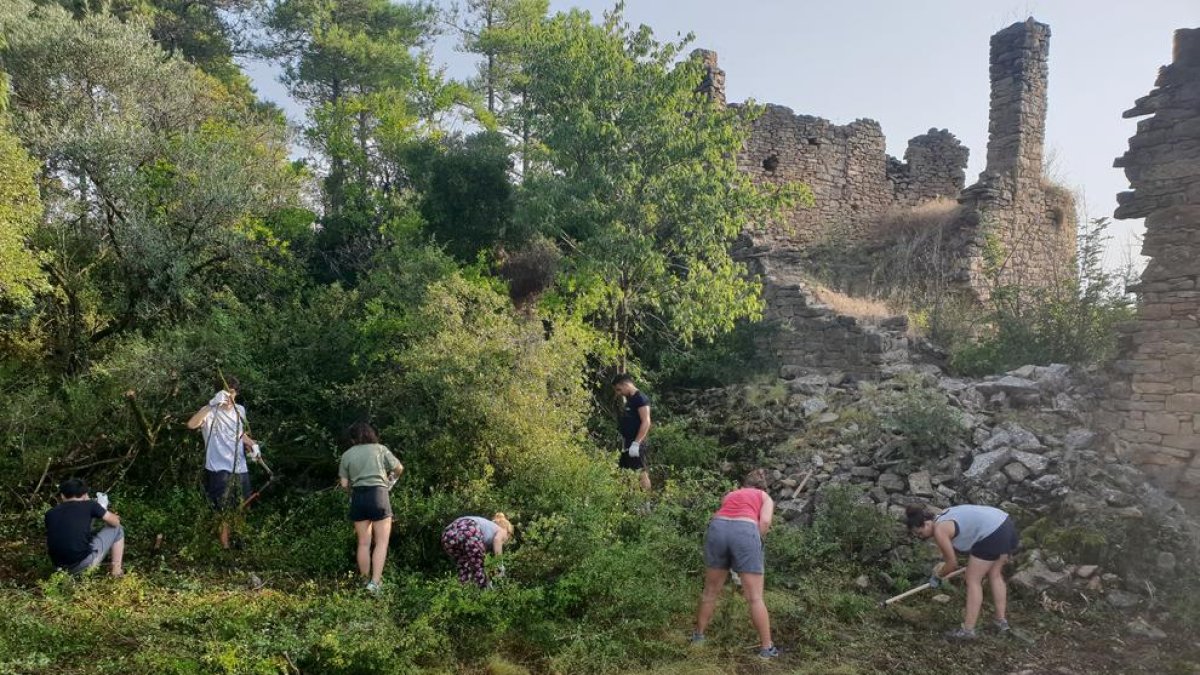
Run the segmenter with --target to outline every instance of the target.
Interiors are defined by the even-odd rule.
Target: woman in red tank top
[[[704,642],[704,632],[714,613],[716,601],[731,570],[741,575],[742,588],[749,607],[751,621],[760,636],[760,658],[771,659],[778,655],[771,638],[769,615],[763,601],[764,567],[762,538],[771,525],[774,503],[765,490],[767,483],[765,471],[758,469],[747,475],[742,488],[729,492],[723,497],[721,505],[711,520],[705,537],[704,552],[706,567],[705,586],[698,610],[692,643]]]

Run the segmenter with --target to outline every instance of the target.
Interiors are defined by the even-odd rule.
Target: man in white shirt
[[[230,377],[223,381],[223,389],[189,419],[187,425],[189,429],[200,430],[204,439],[206,452],[205,465],[205,492],[213,508],[218,511],[235,508],[252,493],[247,464],[261,457],[257,444],[247,433],[245,408],[235,401],[240,386],[236,378]],[[221,523],[219,538],[222,547],[228,549],[230,545],[230,523],[226,521]]]

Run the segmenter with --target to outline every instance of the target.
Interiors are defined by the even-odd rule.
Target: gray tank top
[[[494,541],[495,536],[499,529],[498,525],[492,521],[478,516],[466,516],[467,519],[475,523],[478,527],[483,535],[485,545],[492,546]]]
[[[990,506],[972,505],[961,505],[951,507],[935,518],[935,522],[952,521],[956,523],[958,532],[951,542],[954,549],[960,552],[969,552],[976,543],[994,532],[1004,523],[1008,516],[1004,511]]]

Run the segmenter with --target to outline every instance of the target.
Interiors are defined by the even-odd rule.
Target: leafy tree
[[[515,205],[514,189],[508,177],[512,162],[509,148],[503,136],[494,132],[481,132],[463,139],[423,144],[413,155],[412,169],[420,198],[420,210],[427,233],[462,262],[473,262],[479,252],[500,243],[521,244],[526,234],[516,230],[513,217]]]
[[[54,6],[38,8],[21,0],[0,15],[0,30],[8,41],[2,57],[12,77],[14,127],[43,165],[44,199],[50,216],[34,240],[46,254],[46,268],[54,287],[38,319],[62,372],[77,373],[87,367],[92,349],[106,339],[160,320],[177,321],[185,312],[205,305],[215,288],[261,283],[266,262],[278,255],[267,222],[274,213],[296,206],[298,178],[287,163],[287,137],[275,118],[260,115],[210,77],[180,59],[167,56],[140,24],[124,23],[109,15],[89,14],[78,20]]]
[[[26,242],[41,218],[42,206],[34,178],[38,169],[37,163],[27,154],[17,138],[11,131],[7,111],[8,77],[0,70],[0,302],[12,303],[15,307],[28,307],[33,301],[33,292],[43,287],[44,279],[37,256],[27,248]]]
[[[522,192],[522,216],[556,239],[569,254],[560,296],[574,312],[606,331],[622,354],[635,352],[640,336],[654,331],[683,346],[730,330],[738,319],[760,315],[759,285],[730,256],[730,243],[746,228],[762,223],[782,204],[810,198],[806,191],[794,186],[775,192],[759,188],[737,167],[736,157],[748,134],[747,114],[721,108],[695,91],[703,75],[699,63],[677,59],[690,38],[664,45],[656,41],[648,28],[633,29],[622,20],[619,7],[597,26],[587,13],[576,11],[555,16],[530,41],[524,64],[531,131],[543,151]]]

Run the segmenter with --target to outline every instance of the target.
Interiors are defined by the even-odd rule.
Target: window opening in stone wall
[[[777,168],[780,160],[776,153],[773,153],[762,160],[762,166],[765,171],[773,173]]]

